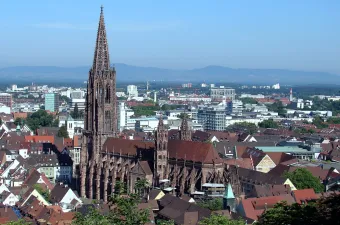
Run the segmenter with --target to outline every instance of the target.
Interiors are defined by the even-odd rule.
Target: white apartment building
[[[133,85],[128,85],[127,88],[127,95],[130,97],[138,97],[138,93],[137,86]]]
[[[70,110],[73,111],[75,107],[76,103],[78,107],[78,110],[85,110],[85,102],[86,102],[85,98],[80,99],[76,99],[72,98],[70,104]]]
[[[218,87],[211,88],[210,95],[212,101],[220,101],[225,99],[232,100],[232,101],[235,100],[235,96],[236,94],[235,89],[222,86]]]
[[[209,103],[211,102],[211,98],[209,96],[201,95],[174,95],[173,93],[169,95],[169,100],[171,101],[175,101],[192,102],[202,102]]]
[[[156,130],[158,126],[159,120],[159,118],[155,116],[151,117],[144,117],[136,118],[135,129],[137,131],[152,132]],[[163,117],[163,121],[165,125],[168,124],[168,119],[167,117]]]
[[[11,108],[1,103],[0,104],[0,113],[10,114],[11,112]]]
[[[134,114],[133,110],[127,107],[124,102],[119,102],[119,104],[118,109],[119,107],[118,114],[118,127],[120,131],[124,130],[125,129],[133,129],[135,128],[135,120],[130,118],[134,115]]]

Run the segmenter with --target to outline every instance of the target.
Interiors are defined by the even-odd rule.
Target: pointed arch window
[[[105,103],[110,103],[111,101],[111,88],[109,84],[106,85],[105,98]]]

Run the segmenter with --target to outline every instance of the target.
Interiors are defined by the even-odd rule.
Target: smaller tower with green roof
[[[230,209],[231,212],[235,212],[236,210],[236,200],[230,183],[229,182],[225,190],[225,192],[223,198],[223,206],[224,210]]]

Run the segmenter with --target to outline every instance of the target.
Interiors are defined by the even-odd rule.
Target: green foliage
[[[174,105],[164,104],[163,106],[162,104],[161,110],[165,111],[170,110],[174,110],[178,108],[181,108],[183,106],[181,105]]]
[[[59,96],[59,98],[60,100],[65,102],[68,103],[72,100],[66,96]]]
[[[59,127],[59,119],[55,119],[52,124],[53,127]]]
[[[127,192],[126,187],[126,185],[120,181],[116,181],[115,186],[115,194],[119,196],[122,195],[122,194]]]
[[[159,219],[156,221],[156,225],[175,225],[174,221],[172,220],[163,220]]]
[[[58,137],[69,138],[69,135],[67,129],[65,125],[61,126],[57,134]]]
[[[41,127],[45,127],[52,126],[53,120],[53,116],[49,114],[44,110],[40,109],[32,114],[27,118],[26,123],[30,128],[31,130],[35,130]]]
[[[20,125],[25,124],[25,120],[22,118],[19,117],[15,119],[14,124],[16,125]]]
[[[299,168],[292,172],[286,172],[284,175],[284,177],[291,179],[290,180],[294,185],[297,189],[304,189],[313,188],[316,193],[319,193],[324,191],[324,187],[323,184],[321,184],[319,179],[318,178],[313,176],[311,172],[304,168]]]
[[[33,223],[29,222],[24,221],[26,220],[20,219],[16,221],[11,221],[4,224],[7,225],[33,225],[31,224]]]
[[[272,120],[273,119],[267,119],[269,120],[265,120],[261,122],[257,125],[259,125],[259,127],[266,128],[278,128],[278,123]]]
[[[328,118],[327,122],[331,124],[340,124],[340,117],[332,117]]]
[[[135,107],[131,107],[134,112],[134,115],[137,116],[143,116],[141,115],[150,116],[155,115],[155,111],[161,110],[159,106],[133,106]]]
[[[320,116],[316,116],[315,118],[314,116],[313,123],[318,129],[327,128],[328,126]]]
[[[74,225],[108,225],[112,224],[109,217],[101,214],[100,215],[99,211],[93,208],[91,208],[87,214],[85,216],[80,213],[76,213],[75,217],[72,223]]]
[[[296,204],[289,205],[285,203],[278,203],[275,207],[264,212],[264,213],[256,224],[259,225],[267,225],[288,224],[295,225],[306,224],[310,225],[331,224],[339,224],[340,203],[340,195],[333,195],[326,198],[322,198],[314,202],[306,204]]]
[[[186,113],[180,113],[180,115],[176,116],[181,119],[188,118],[189,118],[189,115]]]
[[[200,220],[199,225],[244,225],[245,223],[245,221],[241,220],[242,219],[236,220],[231,220],[229,219],[225,216],[218,214],[213,214],[209,217],[205,218],[201,221]]]
[[[75,119],[80,117],[79,108],[78,110],[78,105],[76,102],[75,105],[74,109],[71,113],[72,118],[76,118]]]
[[[283,203],[279,203],[273,208],[266,211],[260,218],[257,224],[258,225],[266,225],[289,224],[314,224],[313,222],[317,218],[313,218],[316,216],[316,209],[310,205],[300,205],[296,203],[289,205],[285,202]]]
[[[236,123],[227,127],[228,132],[229,131],[236,132],[245,132],[251,134],[253,134],[257,132],[258,130],[257,126],[253,123],[243,122],[239,123]]]
[[[267,106],[269,111],[273,111],[278,113],[279,116],[281,116],[285,117],[287,112],[281,101],[277,101],[272,104],[268,105]]]
[[[243,104],[257,104],[258,102],[253,98],[248,97],[244,98],[240,98],[240,100],[241,100]]]
[[[73,225],[109,225],[113,224],[118,225],[143,225],[148,222],[149,214],[149,210],[139,210],[138,207],[139,199],[133,195],[128,196],[130,197],[124,198],[115,195],[112,199],[112,203],[116,204],[116,208],[112,211],[110,211],[107,215],[103,215],[96,210],[92,208],[88,214],[84,215],[77,213],[73,221]]]
[[[216,198],[214,199],[201,202],[198,202],[197,205],[201,207],[209,209],[213,211],[219,210],[223,210],[223,199],[219,198]]]
[[[134,189],[135,188],[137,194],[141,196],[143,196],[145,192],[146,188],[150,187],[149,186],[149,183],[148,182],[145,178],[137,181],[136,181],[135,185]]]
[[[45,200],[50,201],[50,194],[48,190],[44,190],[39,184],[34,184],[33,186],[35,190],[45,198]]]

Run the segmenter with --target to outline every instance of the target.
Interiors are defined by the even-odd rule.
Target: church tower
[[[180,140],[192,141],[190,140],[192,140],[191,135],[191,131],[189,125],[188,126],[187,114],[184,114],[184,116],[181,123],[180,130]]]
[[[93,64],[89,72],[89,76],[87,86],[85,117],[85,122],[82,140],[81,163],[81,188],[80,192],[82,197],[86,197],[86,191],[88,191],[88,198],[92,199],[93,195],[94,181],[96,181],[95,191],[97,200],[100,198],[100,175],[101,171],[100,164],[100,151],[105,141],[109,137],[115,137],[117,134],[117,120],[116,97],[116,72],[114,68],[110,67],[109,51],[104,20],[103,6],[101,9],[100,17],[95,48]],[[93,176],[96,172],[96,177]]]
[[[167,175],[168,151],[168,132],[164,124],[163,120],[163,116],[161,114],[159,121],[158,127],[156,132],[155,135],[155,144],[156,148],[154,154],[154,181],[157,185],[159,180],[164,179],[165,179]]]

